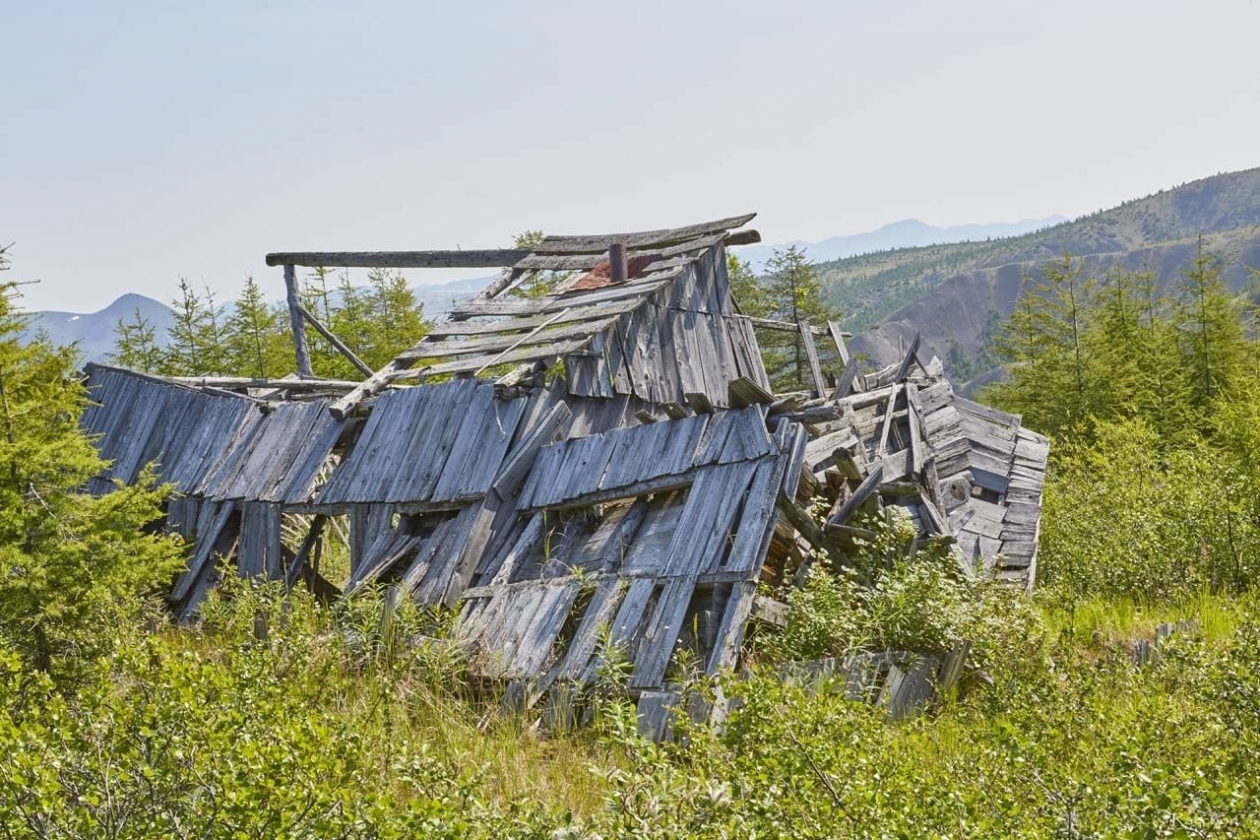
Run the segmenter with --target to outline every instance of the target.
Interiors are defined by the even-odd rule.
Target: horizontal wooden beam
[[[351,381],[323,379],[265,378],[218,376],[184,377],[153,374],[98,362],[88,362],[83,371],[89,374],[95,369],[119,372],[135,377],[163,384],[174,385],[192,389],[210,388],[219,391],[232,390],[244,388],[266,390],[316,391],[353,389],[361,383]],[[241,398],[242,395],[232,393],[231,397]]]
[[[265,261],[268,266],[290,265],[307,267],[346,268],[496,268],[511,267],[528,258],[533,260],[522,268],[560,270],[588,269],[602,261],[604,256],[583,257],[578,255],[592,252],[593,245],[577,244],[591,242],[592,238],[575,238],[572,246],[561,240],[559,245],[540,246],[539,251],[545,254],[555,250],[576,255],[568,258],[531,257],[531,251],[512,249],[354,252],[277,252],[266,254]],[[725,238],[726,245],[744,245],[762,241],[757,230],[729,233]]]
[[[642,248],[655,245],[667,245],[742,227],[755,217],[755,213],[677,228],[600,235],[560,236],[547,236],[534,250],[538,254],[596,253],[606,251],[611,244],[619,242],[630,248]]]
[[[387,251],[371,252],[280,252],[267,254],[265,259],[268,266],[289,265],[312,267],[414,268],[483,268],[512,266],[531,253],[527,250],[498,249],[492,250]]]
[[[328,391],[353,389],[358,386],[358,382],[338,380],[231,377],[204,376],[206,377],[163,377],[167,382],[197,388],[210,388],[230,390],[240,388],[274,390],[305,391]]]
[[[792,322],[743,315],[738,316],[729,316],[743,318],[750,322],[754,327],[794,333],[799,333],[801,329],[800,325]],[[826,336],[830,334],[828,328],[810,325],[810,333],[816,336]],[[849,337],[850,333],[842,333],[844,337]]]

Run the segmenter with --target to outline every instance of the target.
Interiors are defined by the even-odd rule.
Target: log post
[[[300,377],[312,377],[313,375],[299,298],[295,270],[293,264],[286,264],[283,269],[286,288],[287,300],[291,318],[291,326],[294,340],[297,371]]]

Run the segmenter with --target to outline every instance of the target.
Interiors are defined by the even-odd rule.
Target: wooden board
[[[674,244],[706,235],[732,230],[743,226],[756,217],[755,213],[691,225],[683,227],[634,232],[577,236],[548,236],[534,250],[537,254],[552,254],[597,253],[606,251],[611,244],[620,243],[629,248],[643,248],[656,245]]]

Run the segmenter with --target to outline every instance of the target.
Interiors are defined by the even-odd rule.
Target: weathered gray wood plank
[[[429,378],[449,374],[469,374],[479,372],[491,365],[506,365],[557,358],[581,350],[587,346],[591,339],[587,337],[529,347],[523,347],[503,354],[478,356],[437,363],[412,369],[397,368],[385,375],[386,383],[414,380],[422,381]]]
[[[283,272],[286,289],[286,297],[290,312],[291,330],[294,343],[297,372],[300,376],[309,377],[313,375],[308,347],[302,318],[300,312],[300,299],[294,267],[294,263],[276,263],[268,262],[269,265],[284,264]]]
[[[846,333],[842,331],[838,322],[834,321],[828,321],[827,327],[829,333],[835,344],[842,365],[847,366],[850,360],[850,356],[845,339]]]
[[[512,266],[530,254],[528,250],[495,249],[489,250],[377,251],[373,252],[277,252],[267,254],[265,258],[266,265],[271,266],[283,265],[312,267],[381,268],[479,268]]]
[[[883,480],[883,467],[878,465],[853,493],[828,520],[828,525],[845,525],[852,516],[876,491]]]
[[[576,236],[548,236],[533,250],[539,254],[560,254],[597,253],[605,251],[616,242],[631,248],[641,248],[674,244],[706,235],[735,229],[744,226],[757,215],[753,213],[744,215],[680,227],[648,231]]]
[[[811,328],[807,321],[801,319],[798,323],[800,339],[806,354],[808,365],[816,396],[821,397],[826,394],[826,383],[823,377],[817,349]]]

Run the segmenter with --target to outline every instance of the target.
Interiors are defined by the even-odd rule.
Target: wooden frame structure
[[[185,621],[232,563],[237,574],[304,583],[324,598],[382,584],[425,604],[460,608],[457,631],[482,676],[503,682],[516,706],[579,696],[615,644],[632,664],[625,689],[638,699],[645,732],[662,735],[678,693],[680,650],[706,674],[736,666],[749,624],[781,622],[784,609],[763,592],[800,582],[817,557],[840,563],[864,533],[854,516],[900,506],[916,524],[919,541],[947,541],[963,574],[991,574],[1032,587],[1047,444],[1012,417],[955,397],[937,359],[923,363],[915,340],[900,365],[863,375],[836,324],[757,322],[739,313],[726,279],[726,245],[758,240],[746,215],[675,229],[597,236],[549,237],[531,251],[270,254],[267,263],[285,267],[299,376],[280,380],[168,379],[97,365],[86,371],[94,402],[82,419],[112,467],[92,484],[95,493],[136,479],[149,462],[177,489],[166,523],[193,543],[188,568],[172,586],[171,607]],[[450,266],[504,266],[495,283],[389,364],[355,383],[310,379],[304,322],[338,343],[297,301],[295,265]],[[752,328],[797,330],[805,341],[812,387],[807,393],[773,394]],[[342,517],[349,525],[350,573],[344,581],[326,581],[319,564],[323,534]],[[573,272],[564,285],[541,297],[517,297],[512,289],[537,270]],[[917,677],[885,701],[894,709],[931,693]],[[824,522],[805,512],[821,500],[830,508]],[[878,657],[872,673],[890,674]]]

